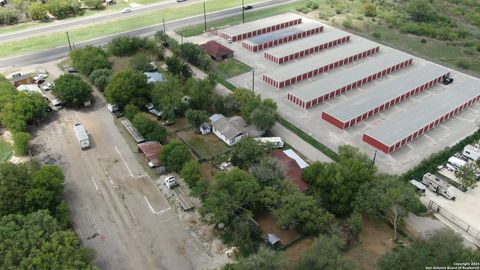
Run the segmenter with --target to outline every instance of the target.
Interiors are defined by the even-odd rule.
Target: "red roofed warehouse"
[[[309,187],[307,183],[301,178],[302,169],[309,165],[302,159],[292,150],[286,150],[284,151],[280,150],[276,150],[272,152],[271,156],[276,159],[280,161],[285,167],[286,171],[286,177],[295,183],[298,187],[299,191],[303,192],[307,190]]]
[[[204,48],[208,55],[213,59],[217,61],[228,58],[233,57],[233,50],[230,49],[226,47],[215,41],[208,41],[207,43],[200,45],[200,46]]]

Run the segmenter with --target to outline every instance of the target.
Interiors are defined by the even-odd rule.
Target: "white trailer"
[[[453,169],[454,171],[458,171],[461,168],[467,164],[468,163],[464,160],[454,156],[453,156],[448,159],[447,167]],[[451,166],[448,166],[449,165]]]
[[[260,138],[255,138],[256,141],[261,142],[266,144],[270,144],[272,145],[276,148],[282,148],[284,147],[284,143],[281,137],[258,137]]]
[[[83,150],[89,149],[91,147],[88,135],[85,129],[82,124],[78,124],[78,123],[74,125],[74,131],[81,148]]]
[[[476,161],[480,160],[480,150],[479,146],[466,145],[463,150],[462,155],[472,160]]]
[[[451,185],[439,178],[435,175],[430,173],[426,173],[423,177],[422,179],[422,183],[426,186],[432,191],[445,197],[448,199],[455,200],[455,189]]]

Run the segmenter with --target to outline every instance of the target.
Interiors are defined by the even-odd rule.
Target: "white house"
[[[246,122],[239,116],[235,116],[228,118],[220,114],[214,114],[209,118],[211,122],[212,126],[212,132],[229,146],[233,146],[245,137],[250,136],[255,137],[262,136],[263,132],[251,126],[247,126]]]

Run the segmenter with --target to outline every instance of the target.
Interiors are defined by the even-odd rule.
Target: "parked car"
[[[176,0],[178,3],[188,1],[186,0]]]
[[[66,70],[70,73],[78,73],[78,70],[74,67],[70,67]]]
[[[38,79],[40,80],[36,80],[36,84],[39,85],[43,84],[45,81],[44,79]]]
[[[54,86],[54,83],[47,83],[46,85],[42,86],[42,89],[45,91],[49,91],[51,88],[52,87]]]
[[[133,11],[129,8],[125,8],[122,10],[122,13],[126,14],[124,13],[129,13]]]
[[[165,185],[170,189],[171,189],[178,185],[178,183],[176,181],[176,177],[172,175],[168,175],[168,177],[167,175],[165,179],[164,182],[165,180]]]

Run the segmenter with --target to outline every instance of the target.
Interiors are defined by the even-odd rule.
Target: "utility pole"
[[[165,21],[164,17],[162,17],[163,29],[163,33],[166,33]]]
[[[180,31],[181,40],[181,44],[183,44],[183,31],[184,30]]]
[[[72,49],[72,48],[69,36],[68,32],[66,32],[66,34],[69,46],[70,52]]]
[[[203,2],[204,16],[204,31],[207,32],[207,27],[206,12],[206,2]]]
[[[372,170],[375,164],[376,157],[377,153],[377,150],[375,150],[372,162],[372,166],[371,166],[372,168]]]
[[[252,89],[254,93],[255,90],[255,69],[252,69]]]
[[[242,23],[246,22],[245,21],[245,11],[244,0],[242,0]]]

